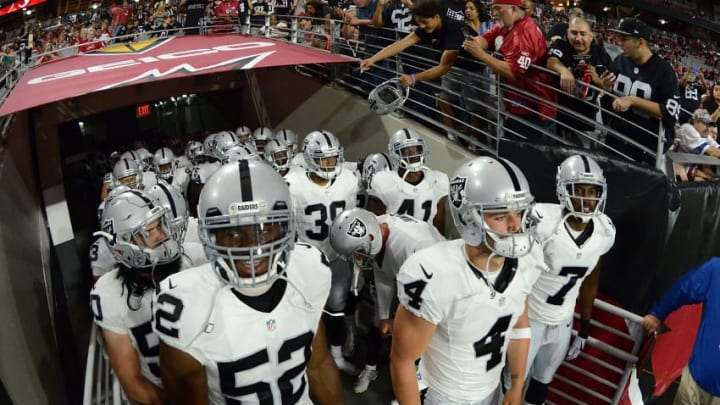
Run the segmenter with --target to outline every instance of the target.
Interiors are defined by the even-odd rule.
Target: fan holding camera
[[[569,110],[574,111],[587,118],[586,120],[577,119],[568,114],[560,113],[559,117],[561,122],[568,125],[573,130],[567,129],[568,132],[582,131],[591,132],[595,129],[593,122],[598,108],[596,104],[597,92],[588,86],[589,83],[601,88],[602,82],[599,77],[612,60],[604,47],[596,44],[590,23],[583,19],[575,17],[569,23],[566,37],[554,41],[548,50],[548,57],[546,66],[560,75],[559,85],[564,92],[559,92],[559,103]],[[581,142],[585,140],[585,136],[579,135]]]

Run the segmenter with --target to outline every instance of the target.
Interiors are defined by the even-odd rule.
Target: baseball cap
[[[704,109],[697,109],[699,110],[695,110],[692,116],[692,120],[695,122],[702,122],[708,125],[711,124],[715,123],[712,119],[708,111]]]
[[[493,0],[491,5],[509,5],[514,6],[525,9],[525,6],[522,0]]]
[[[650,31],[646,24],[640,20],[635,18],[625,18],[621,20],[616,29],[609,29],[609,31],[617,33],[628,36],[639,38],[650,39]]]

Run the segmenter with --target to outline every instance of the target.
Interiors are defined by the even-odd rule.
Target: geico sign
[[[150,64],[166,60],[175,60],[179,59],[186,60],[189,58],[225,52],[234,52],[275,46],[273,43],[263,42],[251,42],[235,44],[225,45],[208,48],[185,50],[152,56],[148,56],[103,64],[60,72],[54,73],[29,80],[28,84],[33,85],[87,74],[119,69],[144,64]],[[167,72],[161,73],[156,69],[141,74],[141,76],[162,76],[182,70],[193,72],[215,68],[247,58],[254,58],[253,65],[273,53],[272,51],[253,55],[245,55],[228,60],[218,61],[209,66],[197,67],[186,63],[170,68]]]

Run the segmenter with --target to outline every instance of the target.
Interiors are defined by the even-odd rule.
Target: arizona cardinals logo
[[[451,203],[454,207],[459,209],[463,205],[463,201],[465,198],[466,177],[457,176],[453,178],[450,182],[450,191],[449,195]]]
[[[367,233],[367,228],[365,224],[359,218],[355,218],[350,225],[348,229],[347,234],[353,237],[360,238],[364,237]]]

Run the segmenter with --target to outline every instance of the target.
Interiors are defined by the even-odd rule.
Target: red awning
[[[218,35],[214,36],[195,36],[160,38],[130,44],[114,45],[95,52],[71,57],[42,65],[26,73],[12,91],[0,109],[1,116],[57,101],[117,87],[130,86],[145,82],[175,78],[190,75],[202,75],[225,71],[293,65],[353,62],[350,58],[275,40],[237,35]]]

